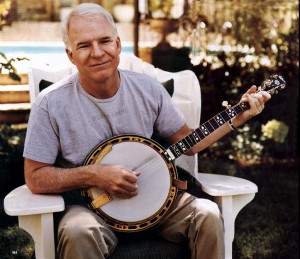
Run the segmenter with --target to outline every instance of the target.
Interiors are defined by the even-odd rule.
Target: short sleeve
[[[23,156],[30,159],[44,163],[53,164],[55,161],[60,151],[59,139],[57,134],[58,130],[56,125],[54,121],[52,121],[48,112],[45,108],[42,108],[41,104],[45,104],[46,100],[44,98],[42,102],[38,105],[34,103],[32,107],[27,129],[24,149]]]

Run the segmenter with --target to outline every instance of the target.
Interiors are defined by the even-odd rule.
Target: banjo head
[[[175,198],[178,189],[172,185],[172,179],[177,177],[177,173],[173,163],[167,161],[163,154],[164,149],[157,143],[150,139],[129,135],[123,135],[112,138],[98,145],[89,155],[85,160],[84,165],[97,163],[104,164],[122,165],[132,170],[140,173],[138,180],[138,195],[129,199],[122,199],[110,194],[99,188],[92,188],[82,189],[82,195],[88,200],[88,207],[94,211],[104,219],[109,226],[115,230],[125,232],[134,232],[143,230],[151,227],[160,221],[166,214],[170,208]]]

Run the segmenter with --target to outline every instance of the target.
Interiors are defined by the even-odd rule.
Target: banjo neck
[[[173,161],[180,156],[185,153],[224,124],[231,119],[241,112],[250,108],[249,104],[245,102],[241,102],[232,107],[226,109],[216,115],[201,125],[191,133],[179,141],[173,144],[169,147],[163,152],[168,161]],[[285,89],[286,83],[282,76],[275,74],[273,74],[261,84],[258,88],[257,92],[265,91],[272,95],[277,94],[280,90]]]
[[[248,103],[243,102],[238,104],[219,113],[201,125],[191,133],[179,141],[171,145],[171,146],[164,150],[164,155],[167,157],[168,161],[172,161],[185,153],[212,133],[227,122],[238,114],[245,110],[250,108]]]

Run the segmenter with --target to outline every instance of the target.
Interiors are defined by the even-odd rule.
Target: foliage
[[[120,3],[121,4],[127,4],[131,5],[134,4],[134,0],[121,0]]]
[[[236,138],[231,142],[233,153],[234,155],[230,158],[239,159],[249,160],[256,161],[260,161],[271,157],[275,157],[281,148],[281,144],[284,143],[288,132],[288,127],[285,123],[272,119],[265,124],[261,126],[261,130],[259,133],[258,123],[254,123],[256,124],[251,126],[247,124],[237,130]]]
[[[32,238],[23,230],[16,226],[11,226],[4,229],[0,229],[0,249],[2,258],[10,259],[23,258],[31,258],[32,255],[34,251],[34,248]]]
[[[6,163],[12,161],[16,161],[16,158],[20,159],[21,158],[22,160],[22,155],[25,138],[26,128],[19,128],[12,125],[2,124],[0,126],[0,159],[1,163]]]
[[[174,5],[174,1],[172,0],[167,0],[163,1],[157,0],[150,0],[149,2],[149,6],[150,16],[153,18],[172,18],[172,16],[171,12]]]
[[[17,186],[24,184],[23,165],[23,158],[22,156],[26,132],[26,128],[19,128],[12,125],[0,124],[0,165],[1,163],[0,172],[0,195],[7,193]]]
[[[236,138],[232,140],[231,144],[232,148],[232,153],[229,158],[231,158],[237,160],[243,160],[260,161],[262,158],[262,154],[264,149],[263,140],[263,135],[259,135],[255,133],[255,128],[252,124],[251,127],[246,124],[241,128],[237,129],[237,131]]]
[[[219,159],[217,158],[229,159],[241,162],[250,162],[271,161],[279,157],[283,158],[284,156],[283,152],[282,152],[288,132],[288,126],[283,122],[273,119],[262,125],[257,121],[245,124],[233,133],[214,144],[201,154],[203,157]]]
[[[12,4],[13,4],[11,0],[0,0],[0,29],[1,31],[1,27],[6,24],[10,24],[10,20]]]
[[[282,143],[284,142],[286,137],[288,133],[288,127],[286,124],[275,119],[273,119],[263,126],[262,124],[262,131],[264,135],[265,136],[270,139],[273,139],[275,142]]]
[[[11,8],[11,0],[0,0],[0,17],[5,17],[8,13]]]
[[[25,60],[29,60],[29,59],[25,57],[19,58],[12,58],[8,59],[5,54],[0,52],[0,74],[2,74],[5,70],[8,71],[9,76],[14,80],[21,82],[21,77],[17,74],[17,70],[13,64],[14,62],[19,61]]]
[[[268,102],[264,112],[251,121],[251,129],[249,125],[238,130],[238,135],[227,137],[221,140],[226,143],[218,143],[211,152],[218,152],[216,148],[228,157],[235,142],[236,143],[233,157],[238,157],[238,152],[244,157],[251,159],[258,160],[261,155],[273,156],[280,153],[286,156],[295,155],[295,148],[297,136],[297,129],[296,122],[298,107],[299,85],[298,77],[299,75],[299,35],[298,16],[292,19],[291,30],[278,33],[276,40],[272,39],[269,41],[268,35],[264,34],[264,38],[259,38],[261,43],[260,48],[254,49],[245,46],[238,50],[227,51],[223,49],[217,50],[206,50],[204,57],[199,56],[200,60],[199,64],[195,65],[193,69],[197,76],[198,74],[202,92],[202,104],[201,123],[206,121],[216,114],[220,112],[222,101],[226,100],[231,104],[235,104],[239,101],[241,93],[245,92],[251,85],[257,85],[272,74],[277,73],[281,74],[287,82],[287,88]],[[257,137],[262,134],[260,127],[254,125],[254,121],[261,123],[265,123],[272,120],[273,118],[285,124],[290,129],[285,139],[285,143],[277,143],[267,138],[263,140]],[[244,137],[243,147],[244,149],[242,153],[241,140]],[[282,128],[282,133],[288,129]],[[231,145],[229,141],[234,141]],[[247,27],[251,27],[250,23]],[[228,148],[226,151],[224,147]]]

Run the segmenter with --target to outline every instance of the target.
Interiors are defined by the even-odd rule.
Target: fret
[[[193,146],[199,142],[197,142],[195,141],[191,134],[190,134],[185,138],[190,145],[191,146]]]
[[[210,132],[209,131],[206,127],[206,123],[205,123],[199,127],[200,130],[204,136],[208,136]]]
[[[200,138],[200,140],[203,140],[206,136],[200,129],[200,127],[195,130],[197,134]]]
[[[186,137],[182,139],[183,144],[188,148],[186,149],[190,149],[193,145],[192,145],[187,141]]]
[[[209,133],[213,132],[215,130],[212,126],[210,122],[211,118],[210,120],[203,124]]]
[[[178,145],[182,151],[182,153],[188,152],[187,151],[190,147],[191,146],[186,146],[183,142],[183,140],[182,140],[178,142]]]
[[[226,122],[231,118],[228,114],[226,110],[222,111],[219,115],[223,118],[225,124],[225,122]]]
[[[187,136],[188,138],[188,143],[189,143],[193,146],[197,144],[199,142],[197,141],[196,141],[192,135],[192,133]]]
[[[190,134],[193,138],[196,143],[200,142],[202,139],[197,133],[196,130],[194,131]]]
[[[236,114],[235,110],[232,108],[227,110],[226,111],[226,112],[229,117],[229,118],[233,118]]]
[[[209,122],[214,130],[220,127],[220,126],[216,120],[216,119],[214,116],[213,118],[209,120]]]
[[[218,125],[219,126],[223,125],[226,121],[227,120],[223,120],[225,119],[219,114],[214,117],[215,121]]]

